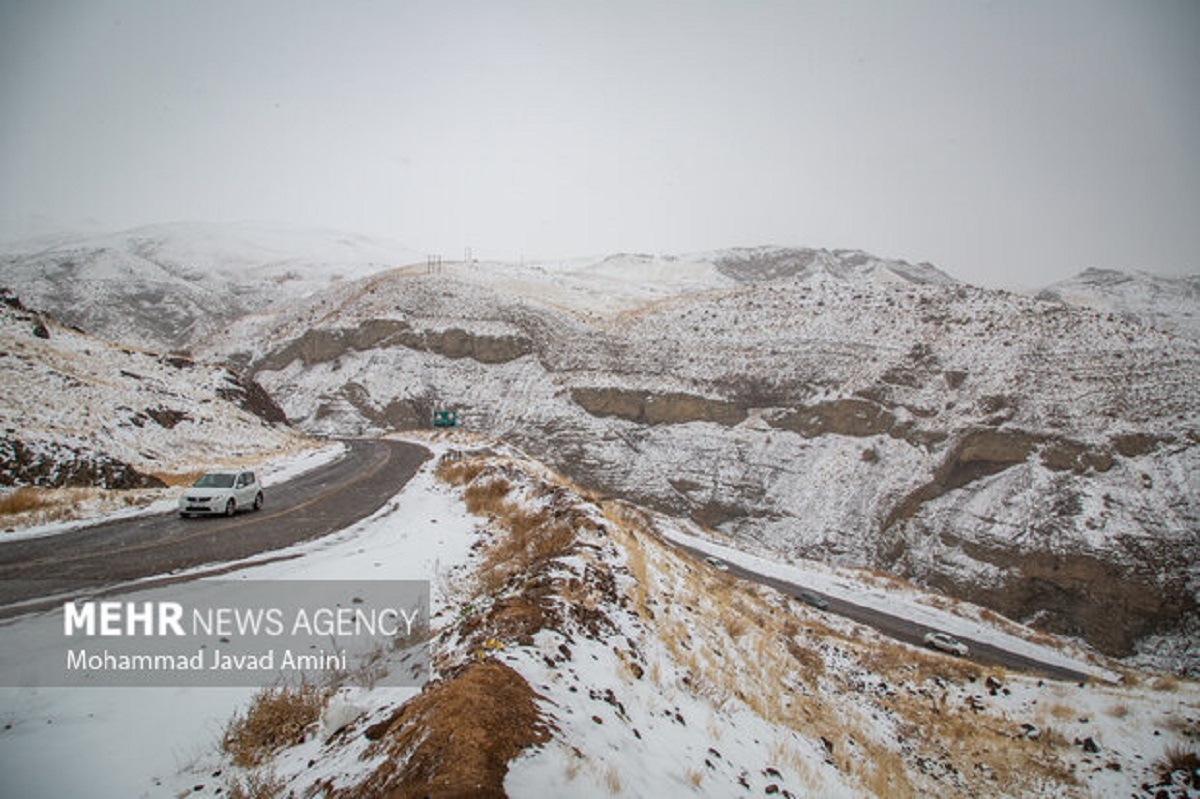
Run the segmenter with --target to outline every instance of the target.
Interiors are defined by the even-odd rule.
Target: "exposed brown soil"
[[[505,363],[531,353],[534,348],[530,339],[516,335],[490,335],[466,331],[459,328],[440,330],[414,330],[408,322],[389,319],[368,319],[354,328],[310,330],[285,346],[270,353],[255,365],[255,370],[281,369],[298,358],[305,366],[332,361],[348,352],[399,347],[441,355],[451,359],[468,358],[487,364]]]
[[[237,375],[231,372],[227,378],[227,384],[217,388],[217,393],[221,398],[236,404],[244,410],[262,419],[270,424],[287,424],[286,414],[265,389],[249,375]]]
[[[1195,602],[1185,585],[1159,582],[1140,570],[1126,568],[1085,553],[1014,552],[959,542],[970,557],[1001,567],[1007,577],[999,587],[984,587],[971,583],[959,583],[931,574],[928,583],[942,591],[995,609],[1011,618],[1038,618],[1038,627],[1057,634],[1082,637],[1106,655],[1118,657],[1130,656],[1139,638],[1170,628],[1182,618],[1196,612]],[[1155,557],[1146,552],[1143,557],[1161,562],[1169,553]]]
[[[16,438],[2,437],[0,441],[0,486],[77,487],[96,487],[117,490],[166,487],[164,483],[154,476],[143,474],[129,464],[102,453],[85,448],[62,445],[52,442],[31,446]]]
[[[613,416],[644,424],[679,424],[697,421],[708,421],[727,426],[735,425],[746,419],[747,411],[737,403],[676,392],[662,393],[606,387],[602,388],[577,388],[572,390],[572,400],[592,416]]]
[[[962,433],[946,451],[931,480],[908,495],[893,510],[883,525],[884,531],[899,521],[913,516],[922,504],[975,481],[1024,462],[1034,454],[1039,454],[1043,466],[1056,471],[1071,471],[1077,474],[1108,471],[1114,464],[1113,454],[1103,447],[1095,447],[1079,442],[1017,430],[1002,430],[982,428]]]
[[[385,752],[389,758],[360,785],[329,793],[330,799],[407,799],[411,797],[506,797],[503,785],[509,762],[527,748],[544,744],[551,739],[551,728],[538,712],[535,692],[515,670],[495,660],[481,660],[465,665],[450,677],[427,684],[421,694],[404,704],[390,718],[367,729],[365,735],[374,741],[363,755],[370,758]]]

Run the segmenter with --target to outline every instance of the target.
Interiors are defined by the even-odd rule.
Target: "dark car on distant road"
[[[823,597],[817,594],[807,591],[803,591],[796,594],[796,598],[808,604],[821,610],[826,610],[829,605],[828,601]]]
[[[925,634],[923,639],[927,646],[951,654],[961,657],[966,657],[970,649],[967,645],[950,635],[939,631],[930,631]]]

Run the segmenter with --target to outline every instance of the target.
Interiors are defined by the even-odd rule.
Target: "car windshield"
[[[193,487],[202,488],[229,488],[233,486],[235,477],[233,474],[210,474],[201,475],[193,484]]]

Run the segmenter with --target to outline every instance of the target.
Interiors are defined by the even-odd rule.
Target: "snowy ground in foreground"
[[[721,597],[702,574],[710,568],[667,547],[645,549],[662,625],[648,629],[617,605],[598,604],[616,624],[616,636],[574,635],[571,660],[555,667],[549,661],[567,641],[558,631],[542,629],[531,646],[506,646],[497,656],[520,673],[543,698],[543,709],[552,714],[561,733],[545,748],[523,754],[512,763],[505,787],[514,796],[611,796],[729,795],[744,783],[761,795],[771,784],[804,785],[809,795],[858,796],[862,787],[830,764],[817,735],[834,737],[854,720],[853,734],[892,742],[891,726],[873,717],[871,700],[883,677],[860,671],[849,647],[869,651],[875,637],[803,606],[749,593],[739,598],[759,610],[775,604],[847,634],[823,656],[830,684],[803,701],[829,711],[828,728],[802,735],[771,722],[744,702],[695,689],[691,671],[708,660],[680,660],[667,643],[673,636],[699,651],[707,648],[735,661],[735,673],[755,681],[755,634],[733,638],[709,617]],[[257,689],[0,689],[0,796],[43,797],[84,796],[141,797],[221,794],[232,771],[216,747],[226,724]],[[1194,724],[1198,707],[1193,685],[1170,688],[1053,684],[1008,674],[1003,694],[987,696],[981,683],[944,684],[942,701],[953,708],[975,698],[991,706],[984,717],[1017,731],[1023,721],[1061,736],[1065,759],[1077,767],[1094,795],[1127,795],[1131,781],[1178,737],[1171,724]],[[301,557],[237,571],[232,579],[429,579],[433,586],[431,613],[457,608],[442,591],[454,581],[440,579],[469,558],[483,521],[467,514],[457,491],[435,480],[432,459],[397,496],[371,517],[333,535],[288,550]],[[951,615],[924,606],[914,591],[909,597],[840,571],[770,565],[710,543],[689,538],[688,543],[753,568],[859,602],[877,601],[898,615],[934,613],[939,626],[966,634]],[[359,760],[364,737],[357,735],[332,747],[314,737],[281,753],[274,763],[293,785],[313,786],[318,777],[353,786],[373,765]],[[0,672],[16,659],[28,659],[62,627],[61,615],[49,612],[0,625]],[[631,584],[633,556],[607,536],[595,536],[583,555],[567,556],[561,565],[583,575],[590,565],[611,569],[622,592]],[[410,694],[412,689],[374,688],[365,699],[374,719]],[[181,602],[213,589],[214,582],[201,580],[164,589]],[[632,677],[622,649],[613,643],[641,651],[647,679]],[[686,534],[675,522],[659,518],[655,527],[673,537]],[[1102,751],[1085,755],[1075,741],[1095,737]]]
[[[207,782],[209,787],[222,781],[203,769],[206,757],[212,756],[225,724],[257,688],[0,688],[0,796],[33,798],[75,796],[117,797],[172,796]],[[433,612],[441,603],[437,576],[453,565],[464,561],[476,526],[454,494],[433,479],[431,460],[393,500],[371,517],[333,535],[289,549],[303,557],[236,572],[236,579],[431,579]],[[0,625],[0,669],[7,655],[45,638],[47,629],[61,630],[61,611],[25,617]],[[204,592],[206,580],[167,588],[171,599],[187,603],[188,592]]]

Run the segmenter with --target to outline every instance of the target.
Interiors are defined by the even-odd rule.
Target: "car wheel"
[[[253,505],[253,509],[256,511],[260,510],[263,506],[264,502],[263,494],[260,492],[256,494]]]
[[[226,504],[225,511],[225,515],[230,516],[235,515],[236,511],[236,501],[231,497]]]
[[[178,515],[181,519],[185,519],[189,518],[189,514],[185,512],[180,511]]]

